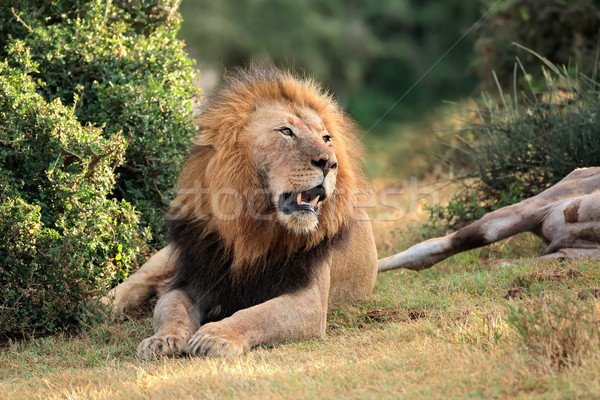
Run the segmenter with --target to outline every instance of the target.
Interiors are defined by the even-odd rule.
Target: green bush
[[[511,96],[500,90],[499,99],[484,94],[482,104],[476,111],[476,115],[458,135],[450,157],[450,166],[461,180],[463,187],[453,198],[448,206],[431,208],[431,222],[457,229],[493,210],[509,205],[536,194],[556,183],[577,167],[600,166],[600,107],[599,86],[595,76],[573,75],[565,68],[560,68],[541,56],[546,66],[544,74],[547,89],[541,94],[531,87],[527,94],[518,95],[516,86]],[[523,74],[527,75],[521,63],[520,68]]]
[[[185,158],[195,129],[192,123],[192,99],[198,92],[193,84],[194,74],[191,61],[184,51],[182,42],[175,38],[181,20],[177,11],[178,2],[169,0],[109,1],[56,0],[49,2],[42,0],[21,0],[14,9],[4,7],[0,9],[0,59],[8,58],[12,67],[23,68],[23,61],[18,57],[10,57],[7,51],[9,45],[19,43],[29,50],[32,59],[40,67],[30,75],[45,83],[36,89],[48,102],[59,97],[65,106],[72,107],[79,122],[103,128],[104,138],[119,133],[129,142],[123,164],[117,168],[116,189],[111,196],[131,202],[142,215],[141,223],[150,227],[156,247],[163,245],[163,216],[172,197],[181,164]]]
[[[67,328],[78,322],[86,300],[122,280],[144,260],[152,231],[157,247],[162,241],[162,217],[172,193],[181,162],[185,157],[194,129],[192,122],[192,99],[195,94],[192,64],[183,51],[183,44],[174,37],[180,20],[176,11],[177,2],[157,0],[111,2],[71,0],[19,0],[11,7],[0,7],[0,285],[0,335],[47,333]]]
[[[127,201],[107,198],[114,185],[114,168],[122,162],[126,143],[118,133],[105,138],[101,129],[90,126],[83,127],[76,118],[72,108],[64,107],[59,98],[49,103],[35,91],[41,83],[35,83],[30,75],[37,67],[29,58],[27,49],[18,45],[9,49],[14,57],[19,59],[26,68],[12,68],[5,62],[0,62],[0,227],[0,334],[55,331],[75,323],[83,298],[124,278],[130,269],[139,264],[147,233],[138,229],[138,217],[133,207]]]

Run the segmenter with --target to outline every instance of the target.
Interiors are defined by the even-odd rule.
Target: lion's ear
[[[202,147],[210,148],[214,150],[214,147],[209,136],[209,135],[202,134],[201,130],[198,135],[195,137],[194,141],[195,145]]]
[[[246,109],[252,109],[251,104],[245,104],[245,107],[229,107],[228,103],[223,104],[217,104],[195,120],[199,127],[196,143],[205,146],[211,146],[218,150],[222,148],[229,148],[237,142],[239,134],[246,126],[250,118],[250,112]]]

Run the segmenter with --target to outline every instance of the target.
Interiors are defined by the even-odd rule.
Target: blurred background
[[[404,0],[357,1],[285,0],[255,0],[243,2],[196,0],[183,0],[180,9],[183,19],[179,37],[185,40],[189,54],[193,57],[200,72],[199,85],[205,94],[220,81],[224,70],[256,60],[272,59],[277,65],[303,72],[319,81],[332,92],[365,132],[363,140],[371,152],[366,166],[372,176],[421,177],[430,172],[443,150],[437,144],[439,137],[457,128],[461,118],[456,115],[470,107],[447,104],[478,96],[482,89],[496,91],[495,71],[499,85],[506,87],[512,85],[515,62],[518,55],[528,73],[540,75],[541,60],[511,44],[516,42],[540,53],[556,64],[576,66],[586,73],[593,69],[599,23],[598,2],[589,0],[507,0],[499,1],[454,0],[432,1]]]
[[[197,60],[197,66],[211,77],[220,76],[224,68],[245,64],[251,59],[272,58],[277,64],[302,71],[324,83],[362,126],[368,128],[434,64],[481,16],[479,2],[456,0],[429,2],[387,0],[375,2],[357,1],[250,1],[241,3],[183,0],[181,7],[183,22],[180,35],[187,43],[189,53]],[[473,61],[474,34],[460,41],[452,53],[424,79],[418,89],[412,91],[387,116],[385,122],[418,118],[442,98],[454,99],[470,93],[477,85]]]

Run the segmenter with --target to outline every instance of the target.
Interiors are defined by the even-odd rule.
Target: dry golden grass
[[[362,303],[331,312],[328,333],[325,339],[295,342],[273,348],[259,348],[233,359],[198,359],[176,358],[145,362],[136,360],[133,353],[137,342],[149,333],[149,320],[103,323],[75,336],[61,335],[10,345],[0,353],[0,393],[2,398],[68,398],[72,399],[141,398],[395,398],[399,396],[433,398],[478,398],[593,397],[600,389],[600,353],[596,342],[576,363],[553,369],[536,351],[530,351],[506,319],[509,306],[531,307],[539,299],[550,295],[567,296],[576,300],[578,293],[597,284],[600,276],[596,263],[584,261],[565,264],[521,262],[512,267],[496,268],[474,252],[451,260],[444,265],[420,273],[397,271],[380,275],[373,298]],[[514,288],[522,288],[519,296],[509,295]],[[597,304],[592,295],[584,304]]]
[[[330,312],[327,336],[321,340],[299,341],[271,348],[258,348],[232,359],[204,359],[172,358],[141,362],[133,357],[137,343],[150,333],[150,316],[118,322],[104,321],[79,334],[67,334],[10,344],[0,350],[0,398],[5,399],[90,399],[281,398],[594,398],[600,393],[600,338],[592,336],[598,332],[598,301],[594,294],[600,280],[600,271],[596,262],[586,260],[566,262],[531,262],[525,258],[511,266],[497,267],[496,260],[533,256],[540,250],[539,241],[532,235],[521,235],[490,247],[460,254],[433,268],[422,272],[394,271],[380,275],[373,295],[367,301]],[[521,335],[509,321],[508,315],[515,315],[518,321],[529,324],[527,315],[514,310],[536,310],[549,298],[570,298],[587,316],[576,326],[591,333],[582,345],[573,342],[575,358],[566,357],[560,367],[551,363],[537,347],[527,345],[527,336]],[[397,198],[410,212],[402,218],[374,218],[374,228],[382,255],[399,250],[419,239],[418,230],[406,226],[427,217],[418,202],[413,208],[409,190]],[[370,211],[373,217],[388,215],[390,207],[378,205]],[[562,343],[559,335],[542,334],[534,340]],[[379,190],[393,184],[382,180],[375,183]],[[429,186],[422,184],[423,194]]]
[[[456,184],[450,183],[446,177],[430,175],[422,179],[409,176],[400,180],[388,177],[381,177],[373,183],[374,191],[373,197],[364,205],[371,219],[372,227],[380,257],[392,254],[410,246],[423,239],[419,229],[420,225],[426,222],[429,216],[429,212],[426,207],[433,204],[439,204],[447,200],[456,188]]]

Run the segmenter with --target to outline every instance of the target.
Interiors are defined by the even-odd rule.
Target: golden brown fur
[[[157,285],[155,278],[166,274],[174,277],[165,294],[160,297],[154,316],[155,335],[141,343],[138,352],[143,357],[184,352],[194,355],[217,355],[234,354],[257,345],[320,335],[324,333],[327,307],[361,299],[371,292],[376,274],[376,254],[371,230],[363,210],[355,208],[355,196],[369,191],[360,172],[362,149],[354,133],[354,125],[330,96],[326,94],[311,80],[298,78],[269,66],[238,71],[213,95],[207,99],[197,122],[200,134],[180,177],[179,194],[173,202],[170,214],[171,244],[156,255],[135,274],[107,295],[119,309],[134,306],[156,291],[162,294],[166,285]],[[205,302],[207,296],[217,296],[214,290],[206,290],[203,279],[215,275],[214,283],[262,292],[281,282],[282,288],[273,298],[250,295],[255,301],[245,308],[225,314],[212,323],[210,317],[222,309],[220,300],[204,309],[199,304]],[[276,200],[288,193],[304,193],[320,184],[324,191],[314,212],[283,212]],[[308,276],[291,278],[272,276],[274,270],[287,275],[303,271]],[[289,126],[295,133],[289,136],[279,125]],[[298,269],[289,263],[299,262]],[[227,278],[222,282],[219,274]]]
[[[235,265],[253,265],[261,257],[268,253],[268,248],[276,241],[288,252],[292,252],[305,245],[314,246],[326,236],[332,236],[343,227],[349,225],[354,215],[352,196],[367,191],[359,165],[362,159],[362,148],[354,133],[354,125],[330,96],[323,94],[318,85],[310,80],[298,80],[291,75],[270,69],[265,70],[254,68],[230,78],[227,84],[213,99],[209,99],[210,105],[196,121],[202,133],[195,144],[208,149],[192,154],[181,175],[179,186],[184,191],[200,186],[209,189],[201,201],[203,214],[210,219],[209,230],[217,232],[235,252]],[[321,209],[322,218],[316,232],[307,237],[299,236],[272,221],[255,219],[246,212],[242,212],[239,217],[232,220],[212,218],[211,201],[208,197],[222,188],[234,188],[246,199],[252,198],[251,193],[260,183],[249,152],[252,147],[252,136],[243,133],[258,105],[266,103],[278,103],[289,104],[293,109],[308,108],[315,110],[335,139],[335,148],[339,166],[336,185],[338,195],[330,199]],[[186,211],[198,207],[199,197],[185,193],[175,198],[174,205],[184,205]],[[238,202],[233,196],[222,196],[220,207],[224,214],[235,215]],[[254,209],[263,209],[264,205],[256,204]],[[280,79],[274,80],[271,75],[280,75]],[[256,201],[263,200],[254,195]]]

